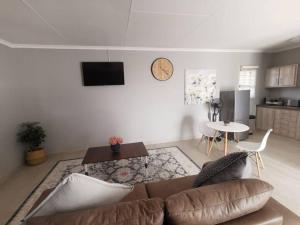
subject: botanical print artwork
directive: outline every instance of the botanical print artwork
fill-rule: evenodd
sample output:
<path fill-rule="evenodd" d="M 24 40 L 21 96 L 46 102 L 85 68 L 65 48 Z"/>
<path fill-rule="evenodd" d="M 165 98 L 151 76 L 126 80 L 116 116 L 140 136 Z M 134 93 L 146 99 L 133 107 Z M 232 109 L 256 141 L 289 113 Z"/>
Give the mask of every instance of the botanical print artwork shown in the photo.
<path fill-rule="evenodd" d="M 213 99 L 215 94 L 216 88 L 216 72 L 217 71 L 213 70 L 202 69 L 192 70 L 189 69 L 185 71 L 185 104 L 199 104 L 209 102 Z"/>

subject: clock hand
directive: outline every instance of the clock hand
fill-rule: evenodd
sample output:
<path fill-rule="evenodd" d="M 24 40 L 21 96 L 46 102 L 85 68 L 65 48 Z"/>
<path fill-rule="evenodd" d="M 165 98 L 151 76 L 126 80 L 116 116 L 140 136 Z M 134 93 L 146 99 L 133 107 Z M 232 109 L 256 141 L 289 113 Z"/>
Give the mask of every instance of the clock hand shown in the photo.
<path fill-rule="evenodd" d="M 165 69 L 160 66 L 162 65 L 159 65 L 160 70 L 161 70 L 166 74 L 168 75 L 168 73 Z"/>
<path fill-rule="evenodd" d="M 168 75 L 168 71 L 164 70 L 166 69 L 161 68 L 162 71 L 164 71 L 164 73 Z"/>

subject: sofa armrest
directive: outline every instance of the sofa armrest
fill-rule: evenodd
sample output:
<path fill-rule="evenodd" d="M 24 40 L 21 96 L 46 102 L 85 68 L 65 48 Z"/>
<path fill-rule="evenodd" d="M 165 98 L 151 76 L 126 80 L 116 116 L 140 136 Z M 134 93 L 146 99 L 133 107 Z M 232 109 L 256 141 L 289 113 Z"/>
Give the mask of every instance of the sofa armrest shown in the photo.
<path fill-rule="evenodd" d="M 230 221 L 224 223 L 218 224 L 221 225 L 242 225 L 240 224 L 247 225 L 256 225 L 260 224 L 267 225 L 283 225 L 283 217 L 281 213 L 273 209 L 271 204 L 267 203 L 263 208 L 255 212 L 249 214 Z"/>

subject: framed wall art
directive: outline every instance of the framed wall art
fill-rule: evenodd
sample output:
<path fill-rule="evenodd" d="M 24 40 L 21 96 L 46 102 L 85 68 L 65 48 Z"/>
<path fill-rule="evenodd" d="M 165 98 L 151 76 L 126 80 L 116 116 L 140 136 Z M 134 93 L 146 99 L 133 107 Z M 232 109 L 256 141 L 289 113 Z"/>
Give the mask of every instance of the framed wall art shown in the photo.
<path fill-rule="evenodd" d="M 213 99 L 216 91 L 216 70 L 202 69 L 186 69 L 185 72 L 185 94 L 184 98 L 185 100 L 185 104 L 200 104 L 204 103 L 209 102 Z"/>

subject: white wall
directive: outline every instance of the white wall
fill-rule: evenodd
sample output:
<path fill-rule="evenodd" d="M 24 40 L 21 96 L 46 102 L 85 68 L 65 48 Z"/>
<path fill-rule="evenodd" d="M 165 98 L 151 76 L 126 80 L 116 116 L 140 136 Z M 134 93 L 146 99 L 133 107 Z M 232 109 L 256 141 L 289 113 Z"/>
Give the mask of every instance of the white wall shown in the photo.
<path fill-rule="evenodd" d="M 15 169 L 21 165 L 23 161 L 23 153 L 22 149 L 16 142 L 16 133 L 18 124 L 24 121 L 24 111 L 23 104 L 24 102 L 22 97 L 24 93 L 24 90 L 22 84 L 22 74 L 18 73 L 16 57 L 15 56 L 15 51 L 4 46 L 0 45 L 0 144 L 0 182 Z"/>
<path fill-rule="evenodd" d="M 295 64 L 299 64 L 300 62 L 300 48 L 295 48 L 297 49 L 293 49 L 273 54 L 272 55 L 271 61 L 272 65 L 276 66 L 279 65 Z M 270 89 L 270 96 L 287 98 L 298 99 L 300 100 L 300 88 L 277 88 L 275 89 Z"/>
<path fill-rule="evenodd" d="M 257 97 L 253 104 L 258 103 L 266 93 L 263 87 L 263 79 L 264 69 L 269 62 L 269 55 L 254 53 L 193 53 L 114 51 L 110 52 L 111 61 L 123 61 L 125 68 L 125 86 L 110 86 L 82 87 L 80 61 L 107 61 L 106 51 L 86 50 L 30 50 L 21 49 L 17 51 L 19 66 L 27 81 L 26 85 L 29 92 L 26 98 L 27 111 L 32 111 L 28 114 L 27 119 L 41 121 L 45 127 L 48 135 L 46 145 L 49 152 L 69 151 L 79 149 L 83 149 L 91 146 L 107 144 L 108 138 L 112 135 L 122 135 L 126 142 L 141 141 L 148 143 L 168 141 L 191 138 L 198 136 L 197 127 L 199 118 L 205 117 L 207 113 L 205 105 L 184 105 L 184 70 L 187 68 L 191 69 L 204 68 L 217 70 L 217 81 L 219 88 L 226 90 L 233 89 L 237 86 L 240 65 L 259 65 L 261 69 L 257 81 Z M 150 73 L 150 66 L 154 59 L 161 56 L 170 58 L 174 65 L 174 74 L 170 80 L 163 82 L 155 80 Z M 252 106 L 252 113 L 256 108 Z"/>

